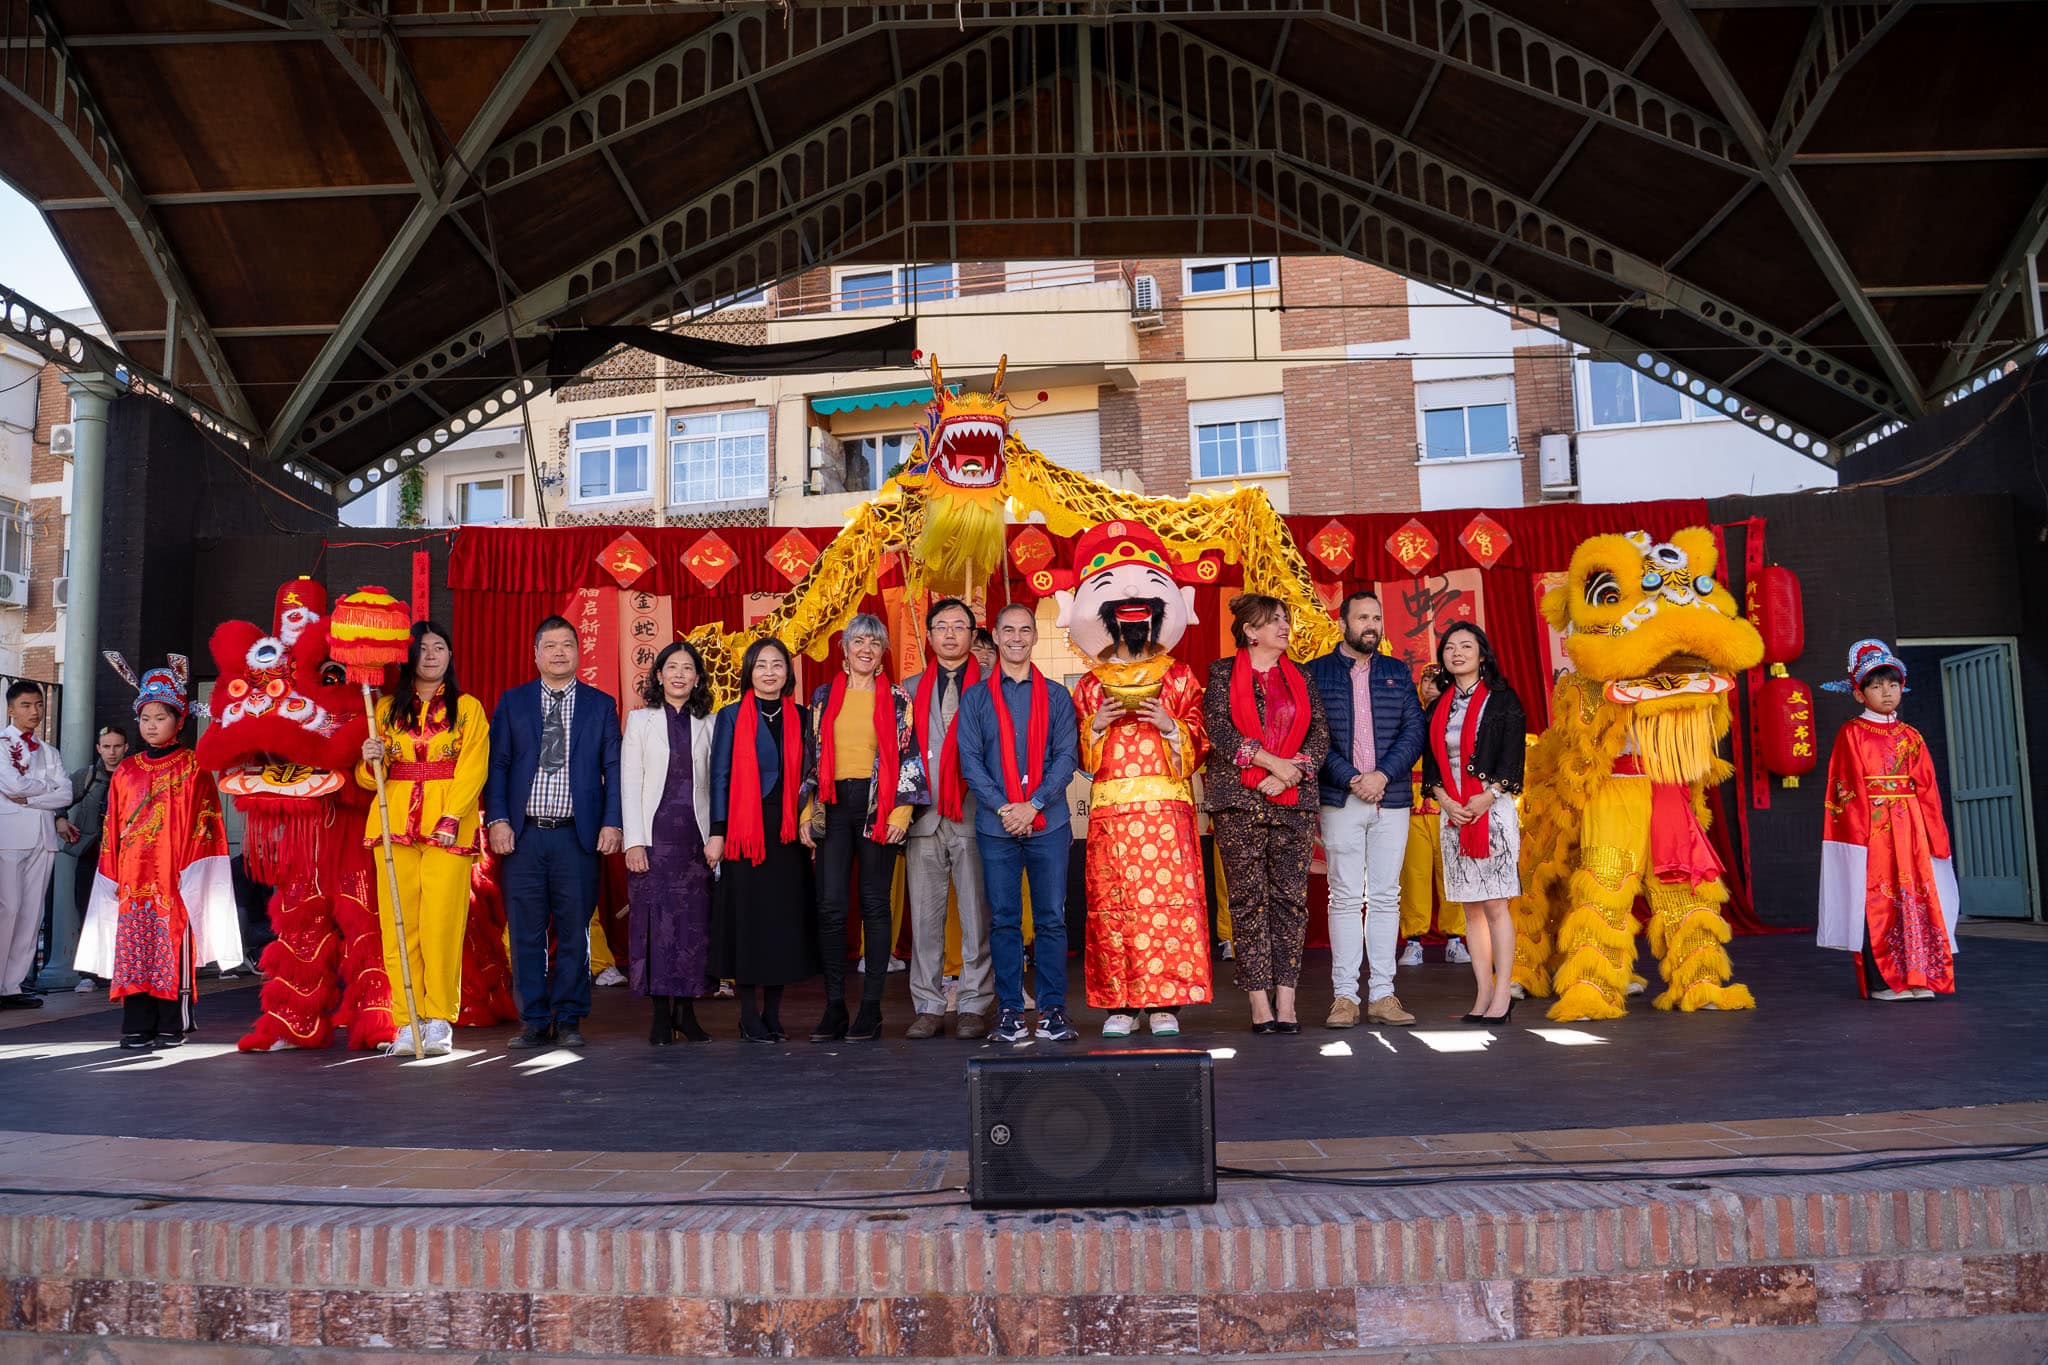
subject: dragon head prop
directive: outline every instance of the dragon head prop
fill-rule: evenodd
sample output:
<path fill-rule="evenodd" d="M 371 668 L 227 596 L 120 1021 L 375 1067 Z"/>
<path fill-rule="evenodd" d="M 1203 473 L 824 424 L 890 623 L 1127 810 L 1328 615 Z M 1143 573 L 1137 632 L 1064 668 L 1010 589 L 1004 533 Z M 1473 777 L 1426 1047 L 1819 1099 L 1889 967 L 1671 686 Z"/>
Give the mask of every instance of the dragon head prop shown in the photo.
<path fill-rule="evenodd" d="M 1742 614 L 1733 594 L 1717 579 L 1718 553 L 1712 531 L 1696 527 L 1678 531 L 1669 542 L 1655 542 L 1644 532 L 1596 536 L 1578 545 L 1564 585 L 1546 595 L 1543 613 L 1564 634 L 1565 651 L 1580 674 L 1605 683 L 1611 699 L 1625 704 L 1717 696 L 1732 689 L 1734 674 L 1756 666 L 1763 653 L 1762 638 Z"/>
<path fill-rule="evenodd" d="M 219 673 L 210 708 L 212 722 L 196 746 L 201 765 L 221 774 L 220 787 L 247 819 L 250 837 L 245 843 L 252 875 L 274 884 L 293 848 L 313 845 L 309 825 L 325 813 L 320 808 L 354 790 L 352 771 L 368 728 L 358 690 L 347 686 L 340 665 L 330 658 L 326 591 L 314 580 L 299 579 L 280 587 L 270 630 L 248 621 L 229 621 L 216 628 L 209 645 Z"/>
<path fill-rule="evenodd" d="M 910 459 L 897 482 L 924 495 L 923 527 L 913 549 L 925 580 L 941 591 L 961 593 L 980 586 L 1003 554 L 1006 448 L 1013 439 L 1008 398 L 1002 388 L 1008 357 L 1001 359 L 987 393 L 951 393 L 945 385 L 937 355 L 929 360 L 933 396 L 926 409 Z"/>

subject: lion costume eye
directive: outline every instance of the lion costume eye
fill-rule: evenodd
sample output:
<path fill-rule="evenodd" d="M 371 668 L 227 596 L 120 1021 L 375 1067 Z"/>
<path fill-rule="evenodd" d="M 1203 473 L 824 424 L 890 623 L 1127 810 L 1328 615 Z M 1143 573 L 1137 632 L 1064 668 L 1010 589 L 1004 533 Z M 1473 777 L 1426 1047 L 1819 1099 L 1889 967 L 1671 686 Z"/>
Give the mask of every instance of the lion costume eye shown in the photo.
<path fill-rule="evenodd" d="M 1587 580 L 1584 590 L 1585 599 L 1590 606 L 1612 606 L 1621 603 L 1621 592 L 1615 577 L 1610 571 L 1602 570 L 1595 573 Z"/>

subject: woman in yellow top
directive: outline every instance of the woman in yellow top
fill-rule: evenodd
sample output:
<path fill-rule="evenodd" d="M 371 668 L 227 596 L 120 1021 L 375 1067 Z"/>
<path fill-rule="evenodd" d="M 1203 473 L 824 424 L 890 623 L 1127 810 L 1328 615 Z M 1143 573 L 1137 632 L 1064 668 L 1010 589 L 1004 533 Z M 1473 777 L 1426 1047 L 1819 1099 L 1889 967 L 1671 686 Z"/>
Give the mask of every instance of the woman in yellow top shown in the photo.
<path fill-rule="evenodd" d="M 801 788 L 807 811 L 798 831 L 805 846 L 816 848 L 820 942 L 826 989 L 826 1011 L 811 1041 L 874 1040 L 882 1030 L 881 1001 L 888 969 L 894 875 L 915 806 L 932 800 L 913 729 L 909 699 L 887 677 L 888 629 L 879 618 L 862 613 L 851 620 L 842 635 L 843 674 L 815 690 L 810 711 L 814 742 L 806 747 L 812 765 Z M 849 1026 L 844 997 L 850 883 L 858 870 L 865 970 L 860 1011 Z"/>
<path fill-rule="evenodd" d="M 470 896 L 472 867 L 479 850 L 479 804 L 488 766 L 489 720 L 479 701 L 459 691 L 448 630 L 427 620 L 413 626 L 411 647 L 392 693 L 379 702 L 356 775 L 360 786 L 375 790 L 373 762 L 385 760 L 394 863 L 406 929 L 402 950 L 408 959 L 420 1019 L 409 1018 L 402 983 L 399 943 L 386 876 L 376 876 L 385 964 L 393 992 L 392 1014 L 400 1028 L 389 1054 L 412 1056 L 412 1028 L 419 1026 L 426 1055 L 445 1055 L 452 1050 L 452 1022 L 459 1014 L 461 959 Z M 374 808 L 367 818 L 366 843 L 379 844 L 382 830 Z"/>

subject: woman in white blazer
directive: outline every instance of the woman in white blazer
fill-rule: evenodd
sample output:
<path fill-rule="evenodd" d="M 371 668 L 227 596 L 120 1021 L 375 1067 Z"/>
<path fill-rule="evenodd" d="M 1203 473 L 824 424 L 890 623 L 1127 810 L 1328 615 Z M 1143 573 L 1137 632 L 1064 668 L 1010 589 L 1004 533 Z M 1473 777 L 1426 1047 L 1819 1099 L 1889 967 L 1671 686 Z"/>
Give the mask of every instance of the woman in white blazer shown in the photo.
<path fill-rule="evenodd" d="M 643 685 L 642 706 L 627 716 L 622 749 L 622 802 L 629 886 L 630 988 L 652 1001 L 651 1045 L 671 1045 L 679 1033 L 691 1042 L 710 1039 L 695 1017 L 693 1000 L 714 991 L 708 978 L 711 901 L 718 843 L 709 852 L 711 726 L 709 680 L 695 646 L 679 640 L 663 648 Z"/>

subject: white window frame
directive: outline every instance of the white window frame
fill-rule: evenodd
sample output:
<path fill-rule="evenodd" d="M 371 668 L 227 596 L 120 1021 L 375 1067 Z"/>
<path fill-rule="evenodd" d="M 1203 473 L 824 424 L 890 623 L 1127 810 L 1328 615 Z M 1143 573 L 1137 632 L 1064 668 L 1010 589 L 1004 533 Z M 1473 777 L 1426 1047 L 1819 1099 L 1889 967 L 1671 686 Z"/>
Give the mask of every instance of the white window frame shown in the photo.
<path fill-rule="evenodd" d="M 1579 403 L 1580 429 L 1590 431 L 1668 428 L 1713 421 L 1731 421 L 1745 409 L 1741 400 L 1708 380 L 1704 394 L 1695 397 L 1684 384 L 1669 382 L 1636 365 L 1595 355 L 1584 355 L 1578 368 L 1576 399 Z M 1600 422 L 1595 419 L 1592 387 L 1593 365 L 1613 364 L 1634 376 L 1637 414 L 1642 411 L 1641 392 L 1644 385 L 1656 385 L 1673 391 L 1680 399 L 1680 415 L 1674 418 L 1645 419 L 1640 416 L 1622 422 Z M 1720 404 L 1733 400 L 1735 411 L 1726 411 Z M 1708 394 L 1720 395 L 1715 402 L 1708 402 Z M 1679 371 L 1688 381 L 1694 377 Z"/>
<path fill-rule="evenodd" d="M 961 283 L 957 265 L 950 262 L 924 262 L 904 265 L 834 267 L 832 278 L 831 305 L 834 312 L 865 312 L 886 309 L 900 309 L 909 306 L 910 295 L 905 275 L 942 269 L 949 271 L 943 291 L 937 290 L 935 281 L 927 285 L 921 279 L 917 302 L 924 303 L 955 299 L 961 296 Z M 890 276 L 889 294 L 886 301 L 850 308 L 845 297 L 847 279 L 883 274 Z"/>
<path fill-rule="evenodd" d="M 1277 257 L 1262 256 L 1258 257 L 1216 257 L 1187 260 L 1182 261 L 1182 290 L 1184 298 L 1201 298 L 1206 299 L 1252 293 L 1256 291 L 1277 291 L 1279 284 L 1280 263 Z M 1228 277 L 1230 282 L 1224 289 L 1197 291 L 1194 286 L 1194 274 L 1196 270 L 1216 266 L 1231 267 Z M 1270 284 L 1238 284 L 1236 266 L 1254 266 L 1262 262 L 1269 266 Z"/>
<path fill-rule="evenodd" d="M 919 435 L 914 431 L 888 431 L 845 436 L 840 438 L 843 468 L 846 447 L 855 442 L 874 442 L 875 448 L 870 467 L 870 485 L 864 488 L 857 488 L 848 483 L 844 492 L 878 492 L 888 476 L 889 464 L 884 462 L 883 442 L 893 440 L 901 442 L 899 458 L 907 460 Z"/>
<path fill-rule="evenodd" d="M 663 435 L 668 485 L 668 507 L 676 509 L 713 507 L 766 501 L 770 497 L 772 476 L 771 455 L 772 411 L 766 406 L 755 405 L 717 408 L 672 409 L 668 412 Z M 720 442 L 728 436 L 759 436 L 761 443 L 761 473 L 758 485 L 742 488 L 725 486 L 723 470 L 718 467 Z M 684 444 L 709 446 L 713 467 L 713 498 L 691 499 L 682 496 L 688 482 L 679 476 L 678 461 Z M 715 433 L 686 435 L 679 428 L 686 421 L 711 419 L 719 423 Z M 727 419 L 749 418 L 749 425 L 726 428 Z M 750 423 L 759 421 L 758 432 Z"/>
<path fill-rule="evenodd" d="M 32 525 L 30 509 L 28 503 L 0 496 L 0 572 L 17 574 L 25 578 L 30 574 L 32 566 Z M 18 546 L 18 567 L 10 567 L 7 563 L 9 548 Z"/>
<path fill-rule="evenodd" d="M 1523 453 L 1519 448 L 1519 416 L 1512 377 L 1501 376 L 1420 384 L 1415 386 L 1416 465 L 1423 467 L 1438 467 L 1457 464 L 1521 459 Z M 1452 456 L 1432 456 L 1428 455 L 1427 412 L 1467 408 L 1505 406 L 1509 447 L 1508 451 Z M 1469 450 L 1469 412 L 1464 422 Z"/>
<path fill-rule="evenodd" d="M 1192 483 L 1207 483 L 1285 478 L 1288 473 L 1288 456 L 1283 394 L 1269 394 L 1217 400 L 1200 400 L 1189 403 L 1190 478 Z M 1202 428 L 1220 425 L 1261 421 L 1275 421 L 1280 455 L 1279 467 L 1274 470 L 1205 475 L 1201 472 L 1200 451 Z"/>
<path fill-rule="evenodd" d="M 518 471 L 502 471 L 450 476 L 448 487 L 447 521 L 454 525 L 493 525 L 523 521 L 523 479 Z M 506 516 L 497 522 L 471 521 L 465 519 L 463 505 L 464 490 L 472 486 L 501 481 L 505 486 Z"/>
<path fill-rule="evenodd" d="M 654 452 L 656 448 L 655 413 L 645 411 L 572 418 L 569 423 L 570 438 L 567 475 L 571 503 L 575 505 L 623 504 L 651 501 Z M 616 490 L 618 436 L 617 422 L 645 419 L 649 425 L 646 433 L 634 433 L 642 436 L 646 448 L 645 471 L 647 486 L 623 493 Z M 582 458 L 585 451 L 605 449 L 612 455 L 607 485 L 613 490 L 603 495 L 583 496 L 582 491 Z M 594 422 L 609 422 L 612 430 L 604 438 L 578 436 L 578 428 Z"/>

